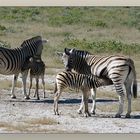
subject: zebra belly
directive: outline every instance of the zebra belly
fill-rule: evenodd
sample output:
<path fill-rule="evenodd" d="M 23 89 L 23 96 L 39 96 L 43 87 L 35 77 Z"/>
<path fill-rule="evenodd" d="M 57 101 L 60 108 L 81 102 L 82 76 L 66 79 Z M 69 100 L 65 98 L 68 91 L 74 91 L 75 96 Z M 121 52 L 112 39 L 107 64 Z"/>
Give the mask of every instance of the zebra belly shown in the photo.
<path fill-rule="evenodd" d="M 20 73 L 22 71 L 19 69 L 12 70 L 6 69 L 4 69 L 0 67 L 0 74 L 7 75 L 11 75 Z"/>

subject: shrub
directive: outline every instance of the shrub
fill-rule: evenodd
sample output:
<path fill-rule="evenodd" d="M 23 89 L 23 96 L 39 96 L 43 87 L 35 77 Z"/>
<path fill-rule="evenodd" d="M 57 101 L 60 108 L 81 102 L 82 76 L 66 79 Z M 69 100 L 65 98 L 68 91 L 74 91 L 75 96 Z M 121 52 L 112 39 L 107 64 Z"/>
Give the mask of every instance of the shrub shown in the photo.
<path fill-rule="evenodd" d="M 0 31 L 2 31 L 6 30 L 6 27 L 2 25 L 0 25 Z"/>
<path fill-rule="evenodd" d="M 0 46 L 2 47 L 11 48 L 11 45 L 8 43 L 4 41 L 1 41 L 0 39 Z"/>
<path fill-rule="evenodd" d="M 65 39 L 62 43 L 63 48 L 66 47 L 72 48 L 76 48 L 84 50 L 87 50 L 91 52 L 98 53 L 118 53 L 130 55 L 131 54 L 136 54 L 140 53 L 140 44 L 133 43 L 131 44 L 126 44 L 119 41 L 112 40 L 100 41 L 95 41 L 91 42 L 85 39 L 80 40 L 78 39 Z"/>

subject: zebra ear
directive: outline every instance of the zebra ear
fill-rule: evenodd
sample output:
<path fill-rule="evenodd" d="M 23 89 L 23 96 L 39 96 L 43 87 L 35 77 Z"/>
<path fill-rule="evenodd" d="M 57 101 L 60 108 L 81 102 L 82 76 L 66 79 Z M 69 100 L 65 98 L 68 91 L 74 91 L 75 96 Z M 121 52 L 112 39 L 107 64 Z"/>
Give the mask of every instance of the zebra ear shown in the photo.
<path fill-rule="evenodd" d="M 71 49 L 65 48 L 64 51 L 66 55 L 70 55 L 70 53 Z"/>

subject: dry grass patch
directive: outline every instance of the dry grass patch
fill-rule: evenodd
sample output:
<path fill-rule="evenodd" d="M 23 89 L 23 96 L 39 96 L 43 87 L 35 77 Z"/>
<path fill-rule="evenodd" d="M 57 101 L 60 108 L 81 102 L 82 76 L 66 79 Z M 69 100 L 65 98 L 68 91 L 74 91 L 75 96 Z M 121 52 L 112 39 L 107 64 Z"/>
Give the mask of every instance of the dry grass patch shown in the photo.
<path fill-rule="evenodd" d="M 33 126 L 22 124 L 15 124 L 4 122 L 0 122 L 0 128 L 3 128 L 3 130 L 8 131 L 13 131 L 24 132 L 29 130 L 27 129 L 29 129 Z"/>
<path fill-rule="evenodd" d="M 49 129 L 49 128 L 46 129 L 41 127 L 43 124 L 43 126 L 46 125 L 56 125 L 60 123 L 55 120 L 51 118 L 47 118 L 43 117 L 45 118 L 34 118 L 30 120 L 25 121 L 21 123 L 14 123 L 16 124 L 4 122 L 0 122 L 0 128 L 4 130 L 4 131 L 13 132 L 20 132 L 24 133 L 35 132 L 41 133 L 42 131 L 42 133 L 51 132 L 49 131 L 54 132 L 52 131 L 56 132 L 58 131 L 52 128 Z"/>
<path fill-rule="evenodd" d="M 46 67 L 46 71 L 47 73 L 47 68 L 64 68 L 64 64 L 62 63 L 61 59 L 53 55 L 55 54 L 52 54 L 52 56 L 48 56 L 50 55 L 50 52 L 48 51 L 49 54 L 44 54 L 47 56 L 43 56 L 46 58 L 44 59 L 43 59 L 45 63 Z"/>
<path fill-rule="evenodd" d="M 43 117 L 44 118 L 34 118 L 30 120 L 25 121 L 25 123 L 31 124 L 34 125 L 55 125 L 60 123 L 55 120 L 55 119 Z"/>
<path fill-rule="evenodd" d="M 110 92 L 112 91 L 103 91 L 102 89 L 98 90 L 97 88 L 97 97 L 95 98 L 112 98 L 110 99 L 114 98 L 112 99 L 118 99 L 118 95 L 117 95 L 116 91 Z"/>
<path fill-rule="evenodd" d="M 97 109 L 103 112 L 117 112 L 118 106 L 119 105 L 115 103 L 115 105 L 112 101 L 112 103 L 107 103 L 104 105 L 105 104 L 101 104 L 97 105 Z"/>
<path fill-rule="evenodd" d="M 8 80 L 1 80 L 0 89 L 10 89 L 12 85 L 12 81 Z"/>
<path fill-rule="evenodd" d="M 140 111 L 140 97 L 136 98 L 138 99 L 132 99 L 132 111 Z"/>
<path fill-rule="evenodd" d="M 101 110 L 99 111 L 108 112 L 116 112 L 118 110 L 119 102 L 108 102 L 110 103 L 105 103 L 97 105 L 97 109 Z M 140 99 L 140 98 L 136 98 L 138 99 L 132 99 L 132 103 L 131 108 L 132 106 L 132 112 L 135 111 L 140 111 L 140 105 L 139 107 Z M 125 113 L 127 111 L 128 103 L 127 104 L 127 100 L 125 97 L 124 111 Z"/>
<path fill-rule="evenodd" d="M 138 82 L 140 82 L 140 62 L 139 58 L 136 58 L 135 61 L 135 65 L 136 69 L 137 77 Z"/>
<path fill-rule="evenodd" d="M 57 132 L 63 133 L 64 131 L 59 130 L 52 128 L 42 128 L 41 125 L 51 125 L 60 124 L 54 120 L 50 118 L 44 118 L 42 119 L 35 119 L 27 121 L 24 122 L 26 123 L 20 123 L 16 124 L 4 122 L 0 122 L 0 128 L 2 128 L 2 130 L 9 132 L 14 132 L 29 133 L 59 133 Z"/>
<path fill-rule="evenodd" d="M 61 69 L 55 68 L 46 68 L 45 73 L 47 76 L 50 75 L 55 75 L 56 77 L 57 73 L 64 71 L 64 69 L 60 68 Z"/>
<path fill-rule="evenodd" d="M 1 80 L 0 89 L 11 89 L 12 85 L 12 80 Z M 17 80 L 17 84 L 16 87 L 21 88 L 22 87 L 22 83 L 18 81 Z"/>

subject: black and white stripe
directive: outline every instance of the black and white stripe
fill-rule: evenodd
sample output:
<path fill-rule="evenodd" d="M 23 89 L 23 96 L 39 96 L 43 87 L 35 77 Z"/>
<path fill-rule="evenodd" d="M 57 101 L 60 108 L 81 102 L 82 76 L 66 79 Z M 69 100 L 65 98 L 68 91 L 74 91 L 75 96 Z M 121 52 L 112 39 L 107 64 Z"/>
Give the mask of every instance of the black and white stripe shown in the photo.
<path fill-rule="evenodd" d="M 66 70 L 71 71 L 72 69 L 79 73 L 84 74 L 92 74 L 97 76 L 100 77 L 106 78 L 111 80 L 114 85 L 116 89 L 116 91 L 119 96 L 119 109 L 116 115 L 116 117 L 120 117 L 121 113 L 123 112 L 124 100 L 124 94 L 123 85 L 125 86 L 127 95 L 128 103 L 128 108 L 127 112 L 126 117 L 130 117 L 131 109 L 131 99 L 132 93 L 136 99 L 137 95 L 137 88 L 136 73 L 133 60 L 129 58 L 127 58 L 123 56 L 112 55 L 110 56 L 96 56 L 91 54 L 86 51 L 79 50 L 73 49 L 69 49 L 65 48 L 62 58 L 64 62 Z M 93 93 L 96 94 L 96 93 L 97 92 Z"/>
<path fill-rule="evenodd" d="M 25 61 L 36 54 L 36 55 L 40 55 L 42 54 L 43 44 L 44 42 L 45 44 L 46 40 L 41 40 L 43 39 L 39 36 L 37 36 L 26 40 L 22 43 L 20 47 L 12 49 L 1 47 L 0 48 L 0 74 L 9 75 L 14 75 L 14 78 L 12 86 L 12 92 L 11 90 L 12 96 L 10 97 L 15 98 L 16 98 L 15 93 L 14 95 L 14 90 L 17 80 L 19 73 L 23 74 L 22 75 L 23 87 L 24 94 L 26 99 L 28 99 L 28 97 L 26 93 L 26 85 L 27 71 L 21 71 L 21 67 L 22 68 Z"/>
<path fill-rule="evenodd" d="M 27 60 L 22 68 L 23 72 L 24 71 L 28 69 L 30 70 L 30 81 L 29 92 L 28 96 L 30 96 L 30 91 L 32 87 L 32 81 L 34 77 L 36 81 L 36 87 L 34 96 L 37 95 L 37 99 L 39 100 L 39 98 L 40 100 L 38 91 L 39 87 L 39 83 L 38 85 L 39 81 L 39 78 L 43 79 L 42 80 L 42 81 L 44 96 L 45 99 L 45 83 L 44 79 L 45 69 L 45 64 L 42 60 L 40 56 L 34 55 L 36 56 L 32 57 L 28 60 Z"/>
<path fill-rule="evenodd" d="M 77 90 L 81 90 L 83 94 L 83 97 L 87 98 L 85 99 L 87 100 L 82 100 L 81 105 L 78 111 L 80 114 L 85 103 L 85 112 L 84 112 L 86 116 L 90 116 L 90 113 L 88 111 L 88 93 L 91 89 L 96 90 L 96 88 L 97 88 L 104 85 L 111 85 L 112 83 L 113 82 L 107 79 L 99 78 L 95 76 L 91 75 L 87 75 L 83 74 L 73 73 L 69 71 L 64 71 L 59 73 L 58 73 L 56 77 L 55 89 L 54 94 L 55 92 L 54 103 L 54 112 L 55 114 L 59 114 L 58 111 L 58 101 L 61 94 L 63 90 L 67 88 L 71 88 Z"/>

